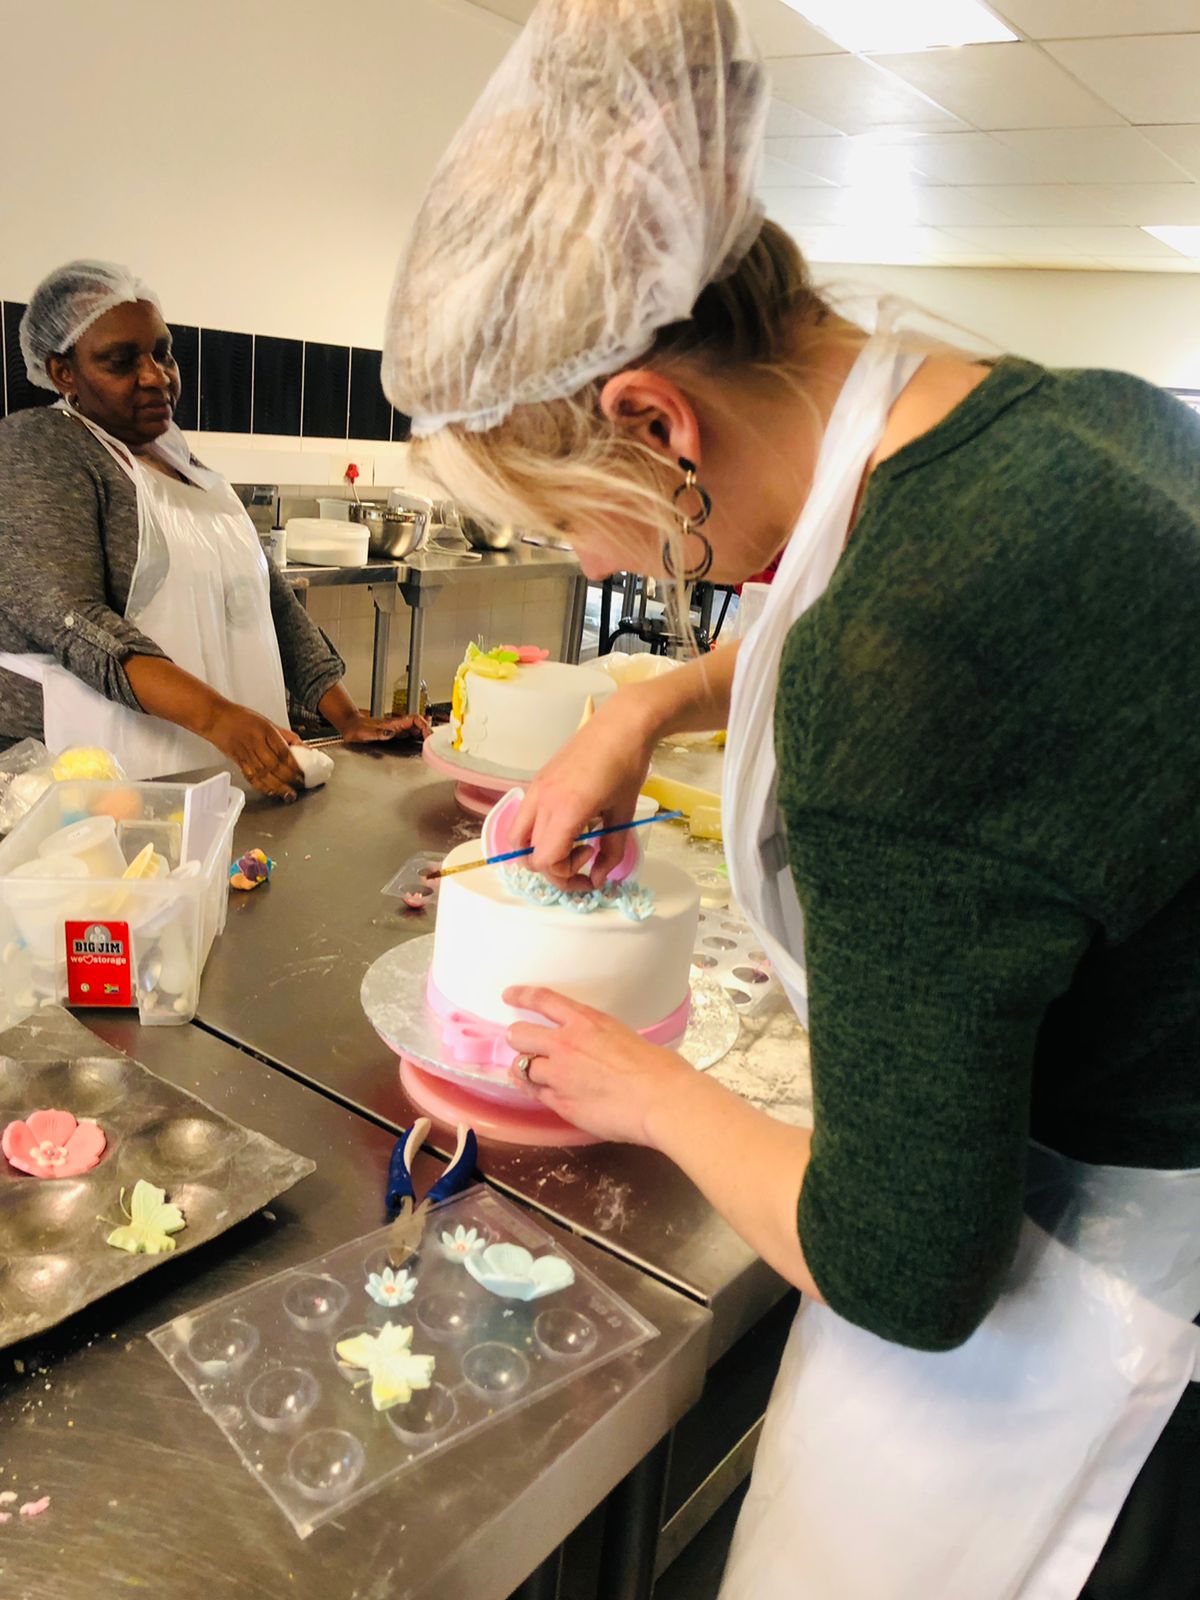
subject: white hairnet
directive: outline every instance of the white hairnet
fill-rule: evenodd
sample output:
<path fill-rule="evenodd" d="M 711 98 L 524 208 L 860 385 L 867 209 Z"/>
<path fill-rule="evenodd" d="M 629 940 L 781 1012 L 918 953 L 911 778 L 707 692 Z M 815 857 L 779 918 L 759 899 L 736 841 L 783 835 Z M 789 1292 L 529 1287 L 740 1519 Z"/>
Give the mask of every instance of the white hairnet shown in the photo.
<path fill-rule="evenodd" d="M 518 405 L 563 397 L 645 353 L 659 328 L 688 317 L 703 287 L 735 268 L 762 226 L 754 195 L 769 91 L 761 61 L 732 0 L 542 0 L 434 173 L 393 286 L 385 339 L 383 385 L 418 437 L 456 420 L 478 431 L 494 426 Z"/>
<path fill-rule="evenodd" d="M 155 292 L 122 265 L 95 260 L 83 259 L 70 262 L 53 271 L 37 286 L 19 323 L 19 341 L 29 380 L 40 388 L 54 390 L 46 365 L 48 356 L 68 352 L 83 333 L 102 315 L 119 304 L 147 301 L 162 311 Z"/>

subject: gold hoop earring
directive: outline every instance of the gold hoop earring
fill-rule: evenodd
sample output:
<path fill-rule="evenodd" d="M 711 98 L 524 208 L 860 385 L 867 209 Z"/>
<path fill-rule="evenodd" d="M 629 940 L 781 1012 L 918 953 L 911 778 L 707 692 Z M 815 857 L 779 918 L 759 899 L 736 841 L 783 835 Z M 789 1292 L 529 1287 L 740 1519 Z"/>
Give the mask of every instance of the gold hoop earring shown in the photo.
<path fill-rule="evenodd" d="M 711 515 L 712 499 L 708 492 L 697 480 L 695 463 L 681 457 L 678 464 L 684 473 L 684 480 L 676 489 L 672 498 L 672 508 L 684 539 L 698 538 L 703 546 L 703 553 L 696 564 L 685 568 L 683 575 L 685 581 L 701 581 L 711 569 L 714 557 L 710 540 L 700 531 Z M 670 541 L 664 541 L 662 555 L 665 573 L 675 580 L 679 575 L 675 567 Z M 690 509 L 685 509 L 680 503 L 688 496 L 695 496 Z"/>

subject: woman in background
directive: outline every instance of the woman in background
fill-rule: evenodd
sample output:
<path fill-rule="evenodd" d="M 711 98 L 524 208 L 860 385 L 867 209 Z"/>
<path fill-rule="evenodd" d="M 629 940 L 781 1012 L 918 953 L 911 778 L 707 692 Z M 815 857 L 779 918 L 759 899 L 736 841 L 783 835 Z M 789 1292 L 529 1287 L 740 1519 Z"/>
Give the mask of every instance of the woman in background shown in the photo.
<path fill-rule="evenodd" d="M 342 685 L 344 666 L 263 552 L 251 520 L 227 481 L 194 458 L 173 418 L 181 381 L 158 298 L 124 267 L 78 260 L 51 273 L 33 292 L 19 329 L 29 380 L 60 395 L 58 405 L 18 413 L 0 422 L 0 748 L 28 736 L 43 738 L 54 753 L 74 743 L 102 746 L 116 756 L 132 779 L 175 773 L 210 764 L 218 751 L 258 790 L 291 801 L 304 781 L 288 749 L 299 741 L 288 725 L 285 690 L 352 742 L 385 739 L 425 726 L 418 717 L 374 719 L 358 709 Z"/>

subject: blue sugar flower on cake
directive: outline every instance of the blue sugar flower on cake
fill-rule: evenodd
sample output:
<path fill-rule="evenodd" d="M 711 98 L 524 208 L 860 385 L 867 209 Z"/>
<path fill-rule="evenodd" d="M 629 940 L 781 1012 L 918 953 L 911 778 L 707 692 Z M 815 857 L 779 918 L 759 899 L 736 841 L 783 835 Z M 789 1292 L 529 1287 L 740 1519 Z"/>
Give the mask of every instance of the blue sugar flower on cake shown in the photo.
<path fill-rule="evenodd" d="M 630 921 L 645 921 L 653 915 L 655 904 L 654 892 L 633 881 L 609 882 L 599 888 L 576 892 L 558 887 L 540 875 L 520 866 L 511 866 L 503 869 L 506 885 L 516 895 L 532 904 L 543 906 L 560 906 L 580 914 L 588 914 L 614 908 Z"/>

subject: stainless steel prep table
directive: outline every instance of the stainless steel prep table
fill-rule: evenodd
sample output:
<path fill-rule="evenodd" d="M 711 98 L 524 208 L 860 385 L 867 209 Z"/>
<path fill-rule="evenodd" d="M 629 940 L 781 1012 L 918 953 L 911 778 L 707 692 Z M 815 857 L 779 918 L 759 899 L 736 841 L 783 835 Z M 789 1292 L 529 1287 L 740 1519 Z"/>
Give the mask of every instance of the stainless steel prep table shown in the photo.
<path fill-rule="evenodd" d="M 572 552 L 520 543 L 508 550 L 482 552 L 477 560 L 467 561 L 431 550 L 418 552 L 402 561 L 372 561 L 360 567 L 344 568 L 290 564 L 281 571 L 294 588 L 368 585 L 374 603 L 375 615 L 370 709 L 374 716 L 384 713 L 391 625 L 399 597 L 410 610 L 410 641 L 408 663 L 408 706 L 416 706 L 422 675 L 426 615 L 443 590 L 457 583 L 485 574 L 492 583 L 538 580 L 570 581 L 571 587 L 561 646 L 561 660 L 574 663 L 579 659 L 583 631 L 587 584 Z"/>
<path fill-rule="evenodd" d="M 332 748 L 337 767 L 331 783 L 285 808 L 267 800 L 250 803 L 239 826 L 237 849 L 261 846 L 277 863 L 270 886 L 233 899 L 225 933 L 214 947 L 202 983 L 198 1021 L 391 1129 L 409 1125 L 415 1114 L 400 1085 L 396 1059 L 369 1027 L 358 1000 L 361 976 L 378 956 L 404 939 L 431 931 L 431 920 L 379 894 L 401 863 L 422 850 L 441 853 L 478 833 L 479 823 L 457 807 L 451 783 L 435 775 L 415 754 L 373 747 Z M 785 1293 L 783 1282 L 739 1239 L 675 1165 L 651 1150 L 609 1144 L 581 1150 L 540 1150 L 490 1144 L 480 1161 L 487 1180 L 711 1306 L 714 1317 L 712 1360 L 716 1360 Z M 755 1064 L 762 1062 L 770 1083 L 759 1099 L 777 1099 L 779 1083 L 805 1075 L 797 1026 L 785 1005 L 756 1019 L 717 1073 L 740 1088 L 739 1070 L 749 1074 L 752 1099 Z"/>
<path fill-rule="evenodd" d="M 136 1590 L 162 1600 L 243 1600 L 247 1597 L 453 1597 L 457 1600 L 503 1600 L 519 1583 L 530 1596 L 553 1593 L 553 1583 L 525 1579 L 659 1440 L 696 1397 L 702 1384 L 709 1318 L 702 1308 L 583 1242 L 572 1243 L 590 1267 L 653 1322 L 661 1334 L 636 1352 L 587 1376 L 564 1397 L 563 1391 L 407 1474 L 302 1542 L 298 1539 L 144 1335 L 159 1323 L 377 1226 L 390 1134 L 194 1027 L 150 1029 L 93 1013 L 87 1018 L 101 1038 L 229 1114 L 317 1160 L 317 1171 L 255 1219 L 89 1308 L 59 1329 L 7 1351 L 0 1393 L 0 1479 L 23 1500 L 50 1494 L 46 1515 L 0 1529 L 0 1592 L 14 1600 L 94 1600 Z M 426 1156 L 421 1181 L 434 1176 L 437 1164 Z"/>

